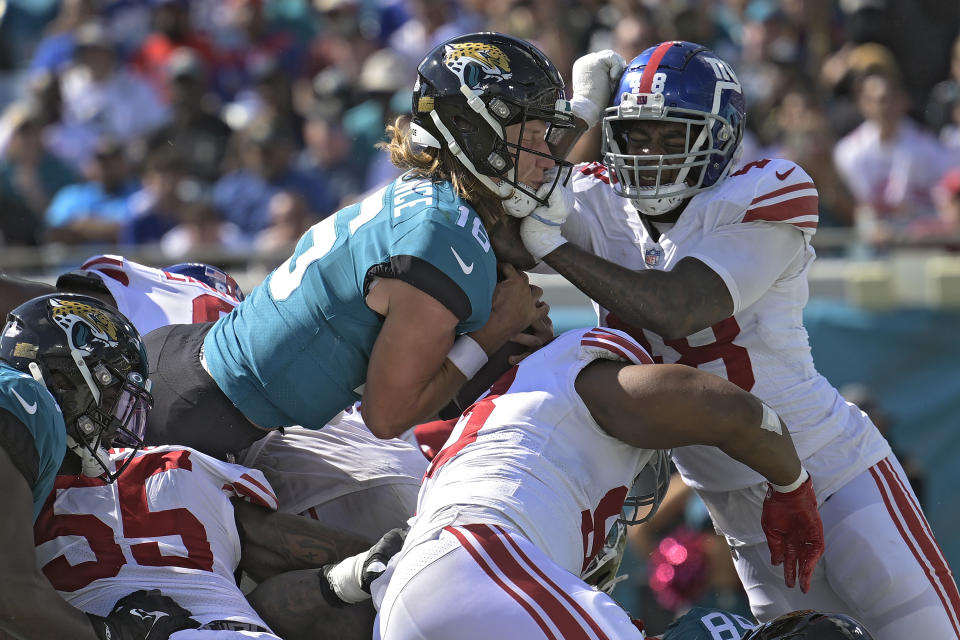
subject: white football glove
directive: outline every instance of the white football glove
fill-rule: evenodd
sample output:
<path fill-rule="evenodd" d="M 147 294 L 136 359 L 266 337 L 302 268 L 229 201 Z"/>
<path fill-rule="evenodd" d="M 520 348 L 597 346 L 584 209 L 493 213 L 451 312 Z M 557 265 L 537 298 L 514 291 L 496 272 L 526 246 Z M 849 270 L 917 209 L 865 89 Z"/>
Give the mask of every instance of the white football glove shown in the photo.
<path fill-rule="evenodd" d="M 526 248 L 537 261 L 568 241 L 561 234 L 562 225 L 573 209 L 574 199 L 572 192 L 566 187 L 561 184 L 557 184 L 550 196 L 546 205 L 541 205 L 536 208 L 523 220 L 520 230 L 521 238 Z M 544 197 L 553 184 L 548 182 L 538 190 L 538 197 Z"/>
<path fill-rule="evenodd" d="M 591 127 L 596 125 L 603 110 L 609 103 L 611 94 L 626 66 L 624 58 L 614 51 L 609 49 L 584 55 L 575 61 L 572 70 L 573 97 L 570 102 L 574 115 L 582 119 Z"/>
<path fill-rule="evenodd" d="M 502 201 L 503 207 L 506 213 L 517 218 L 523 218 L 529 215 L 540 205 L 535 199 L 519 188 L 515 188 L 511 197 Z M 556 166 L 545 171 L 542 178 L 543 183 L 536 192 L 537 197 L 542 198 L 554 181 L 556 181 L 558 172 L 563 172 L 558 182 L 558 187 L 569 180 L 571 170 L 569 166 L 562 168 Z"/>

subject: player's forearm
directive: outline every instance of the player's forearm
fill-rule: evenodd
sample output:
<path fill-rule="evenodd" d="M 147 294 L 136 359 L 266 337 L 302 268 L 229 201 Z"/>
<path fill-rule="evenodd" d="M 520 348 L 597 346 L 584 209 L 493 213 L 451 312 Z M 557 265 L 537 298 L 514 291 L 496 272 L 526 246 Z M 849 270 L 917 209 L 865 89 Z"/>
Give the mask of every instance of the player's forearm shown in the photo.
<path fill-rule="evenodd" d="M 789 432 L 779 417 L 768 408 L 765 413 L 760 402 L 753 397 L 751 402 L 761 406 L 759 413 L 755 407 L 750 411 L 753 415 L 722 431 L 720 449 L 729 456 L 753 469 L 765 477 L 771 483 L 783 486 L 788 485 L 799 477 L 801 470 L 801 463 Z"/>
<path fill-rule="evenodd" d="M 324 525 L 319 522 L 303 516 L 276 512 L 239 500 L 233 500 L 238 527 L 242 529 L 243 546 L 240 566 L 257 581 L 262 580 L 270 576 L 291 570 L 322 566 L 366 550 L 372 543 L 352 533 Z"/>
<path fill-rule="evenodd" d="M 717 297 L 707 287 L 724 286 L 718 275 L 714 281 L 708 273 L 705 279 L 688 278 L 683 270 L 663 271 L 652 269 L 640 271 L 633 271 L 588 252 L 568 242 L 544 257 L 545 262 L 593 300 L 631 326 L 648 329 L 667 339 L 681 338 L 711 325 L 729 315 L 733 308 L 726 309 L 712 301 Z"/>
<path fill-rule="evenodd" d="M 368 639 L 372 636 L 375 611 L 370 600 L 336 609 L 326 603 L 320 591 L 320 570 L 312 569 L 284 573 L 270 578 L 260 583 L 247 597 L 251 605 L 275 633 L 287 640 L 355 640 Z"/>
<path fill-rule="evenodd" d="M 398 384 L 392 384 L 390 389 L 379 389 L 371 386 L 369 377 L 361 402 L 360 409 L 364 422 L 373 434 L 380 438 L 394 438 L 415 425 L 432 419 L 450 402 L 466 380 L 465 376 L 449 360 L 445 359 L 435 374 L 425 381 L 417 383 L 408 380 Z"/>

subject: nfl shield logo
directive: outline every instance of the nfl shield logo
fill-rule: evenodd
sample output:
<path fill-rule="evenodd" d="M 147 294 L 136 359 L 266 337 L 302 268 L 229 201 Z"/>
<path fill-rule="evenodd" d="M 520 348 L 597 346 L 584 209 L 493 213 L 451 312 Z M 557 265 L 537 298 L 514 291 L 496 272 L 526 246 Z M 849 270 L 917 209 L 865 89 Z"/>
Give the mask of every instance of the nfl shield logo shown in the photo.
<path fill-rule="evenodd" d="M 646 250 L 644 256 L 646 265 L 650 267 L 656 266 L 659 262 L 663 254 L 662 249 L 655 247 Z"/>

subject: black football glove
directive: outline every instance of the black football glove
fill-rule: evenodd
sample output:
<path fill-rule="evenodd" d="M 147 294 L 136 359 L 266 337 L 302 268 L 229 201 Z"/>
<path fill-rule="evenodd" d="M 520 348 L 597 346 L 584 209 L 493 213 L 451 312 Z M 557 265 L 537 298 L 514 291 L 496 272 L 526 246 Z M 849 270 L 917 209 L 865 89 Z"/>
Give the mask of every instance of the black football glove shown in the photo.
<path fill-rule="evenodd" d="M 172 634 L 180 630 L 197 628 L 202 625 L 191 617 L 191 612 L 179 605 L 175 600 L 162 594 L 159 589 L 136 591 L 118 600 L 109 614 L 105 617 L 87 613 L 100 640 L 166 640 Z"/>

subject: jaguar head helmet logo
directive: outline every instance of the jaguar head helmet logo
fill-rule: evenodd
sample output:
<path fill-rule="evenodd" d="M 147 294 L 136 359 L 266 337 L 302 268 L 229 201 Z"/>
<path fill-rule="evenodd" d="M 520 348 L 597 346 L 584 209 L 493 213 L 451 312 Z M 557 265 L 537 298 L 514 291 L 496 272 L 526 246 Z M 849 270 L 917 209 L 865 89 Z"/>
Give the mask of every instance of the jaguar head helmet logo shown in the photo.
<path fill-rule="evenodd" d="M 463 84 L 475 89 L 483 81 L 489 78 L 505 80 L 512 77 L 509 59 L 498 46 L 487 43 L 469 42 L 444 45 L 444 65 L 459 78 Z"/>

